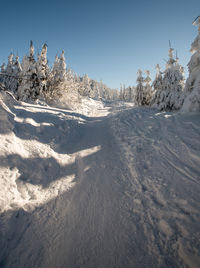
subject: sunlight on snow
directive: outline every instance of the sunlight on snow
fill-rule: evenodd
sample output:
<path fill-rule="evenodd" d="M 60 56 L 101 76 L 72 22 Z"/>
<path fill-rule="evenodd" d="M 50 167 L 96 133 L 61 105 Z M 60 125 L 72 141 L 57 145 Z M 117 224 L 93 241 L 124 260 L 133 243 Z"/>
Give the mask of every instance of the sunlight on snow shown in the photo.
<path fill-rule="evenodd" d="M 166 118 L 168 118 L 172 116 L 172 115 L 167 114 L 163 116 Z"/>
<path fill-rule="evenodd" d="M 23 181 L 19 179 L 22 174 L 19 171 L 16 163 L 16 167 L 11 170 L 9 167 L 3 167 L 0 169 L 0 173 L 2 180 L 3 186 L 1 192 L 0 203 L 1 213 L 10 210 L 14 210 L 23 209 L 27 211 L 32 211 L 36 208 L 43 205 L 48 202 L 56 198 L 76 185 L 76 183 L 74 180 L 76 176 L 75 174 L 68 175 L 61 178 L 50 183 L 48 187 L 44 188 L 40 185 L 37 184 L 35 185 L 26 181 Z M 77 158 L 82 158 L 93 154 L 101 150 L 101 146 L 95 146 L 89 149 L 85 149 L 70 155 L 61 155 L 54 153 L 55 158 L 61 166 L 75 163 Z M 84 173 L 91 168 L 88 166 L 84 168 Z M 31 159 L 32 158 L 27 156 L 23 159 L 27 158 Z"/>
<path fill-rule="evenodd" d="M 75 154 L 77 154 L 81 157 L 85 157 L 92 154 L 97 152 L 101 150 L 101 146 L 94 146 L 94 147 L 87 149 L 82 150 L 77 153 Z"/>
<path fill-rule="evenodd" d="M 16 116 L 15 119 L 16 122 L 20 123 L 24 123 L 29 124 L 36 127 L 47 126 L 53 126 L 53 124 L 51 123 L 46 122 L 38 123 L 33 119 L 31 118 L 21 118 Z"/>

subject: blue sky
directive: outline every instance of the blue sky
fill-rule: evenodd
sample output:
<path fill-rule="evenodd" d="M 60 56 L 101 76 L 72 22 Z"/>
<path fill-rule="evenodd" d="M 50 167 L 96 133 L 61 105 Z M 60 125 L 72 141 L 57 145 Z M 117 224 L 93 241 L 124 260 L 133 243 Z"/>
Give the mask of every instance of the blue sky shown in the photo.
<path fill-rule="evenodd" d="M 55 55 L 65 49 L 66 61 L 68 67 L 70 67 L 80 75 L 87 73 L 91 78 L 102 81 L 112 88 L 119 88 L 120 84 L 131 85 L 135 85 L 136 75 L 138 68 L 145 70 L 150 69 L 153 79 L 155 74 L 154 67 L 158 62 L 163 69 L 165 64 L 164 59 L 168 58 L 168 41 L 171 40 L 172 46 L 178 53 L 181 63 L 185 68 L 191 56 L 189 51 L 191 43 L 197 34 L 197 28 L 192 25 L 192 21 L 200 14 L 200 0 L 167 0 L 142 0 L 136 1 L 132 0 L 92 0 L 77 0 L 69 1 L 59 0 L 53 1 L 5 0 L 1 0 L 0 11 L 1 24 L 0 53 L 0 64 L 7 61 L 7 57 L 11 51 L 19 55 L 21 59 L 24 54 L 28 52 L 29 42 L 33 40 L 36 53 L 40 50 L 43 43 L 47 41 L 48 47 L 48 57 L 50 65 L 53 64 Z"/>

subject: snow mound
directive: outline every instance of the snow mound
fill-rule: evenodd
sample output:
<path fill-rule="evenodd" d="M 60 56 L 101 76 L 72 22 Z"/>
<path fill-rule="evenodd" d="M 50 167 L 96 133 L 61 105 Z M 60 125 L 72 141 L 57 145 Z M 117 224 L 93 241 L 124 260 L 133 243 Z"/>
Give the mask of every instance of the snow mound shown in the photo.
<path fill-rule="evenodd" d="M 75 162 L 75 156 L 71 156 L 62 152 L 62 148 L 67 142 L 67 136 L 73 127 L 82 119 L 70 114 L 70 112 L 44 106 L 16 101 L 13 96 L 5 92 L 0 92 L 0 161 L 1 165 L 0 172 L 0 212 L 21 208 L 25 210 L 31 210 L 66 191 L 74 185 L 74 174 L 66 174 L 67 166 Z"/>
<path fill-rule="evenodd" d="M 0 133 L 5 134 L 13 130 L 14 117 L 15 115 L 12 113 L 7 104 L 13 104 L 14 102 L 14 101 L 11 96 L 7 93 L 2 91 L 1 93 L 0 91 Z"/>

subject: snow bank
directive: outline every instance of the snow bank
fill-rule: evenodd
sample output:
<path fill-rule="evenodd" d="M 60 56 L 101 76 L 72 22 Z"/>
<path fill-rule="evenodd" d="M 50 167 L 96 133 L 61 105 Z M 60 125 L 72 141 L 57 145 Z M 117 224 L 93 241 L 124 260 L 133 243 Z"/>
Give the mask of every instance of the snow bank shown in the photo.
<path fill-rule="evenodd" d="M 70 121 L 71 117 L 64 114 L 57 110 L 51 110 L 48 106 L 44 112 L 44 106 L 37 106 L 34 104 L 21 103 L 16 101 L 13 96 L 5 92 L 0 92 L 0 161 L 1 165 L 0 172 L 0 212 L 21 208 L 28 210 L 33 209 L 62 193 L 74 185 L 74 174 L 65 175 L 66 166 L 72 164 L 75 160 L 75 156 L 71 156 L 57 152 L 54 148 L 57 148 L 55 136 L 57 135 L 62 145 L 67 142 L 66 137 L 72 124 Z M 45 113 L 41 119 L 41 112 Z M 55 178 L 58 176 L 59 180 Z"/>

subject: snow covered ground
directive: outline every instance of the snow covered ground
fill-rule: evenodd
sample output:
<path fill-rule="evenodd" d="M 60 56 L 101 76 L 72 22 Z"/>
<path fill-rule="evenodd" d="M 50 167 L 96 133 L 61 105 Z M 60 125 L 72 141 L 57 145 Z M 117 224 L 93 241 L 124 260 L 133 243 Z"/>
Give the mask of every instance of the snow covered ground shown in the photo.
<path fill-rule="evenodd" d="M 16 101 L 6 93 L 0 92 L 0 267 L 28 268 L 105 267 L 200 267 L 200 120 L 199 113 L 161 113 L 156 110 L 145 108 L 136 108 L 124 103 L 108 103 L 104 104 L 88 99 L 83 100 L 81 106 L 77 106 L 73 111 L 51 107 L 44 104 L 30 104 Z"/>

